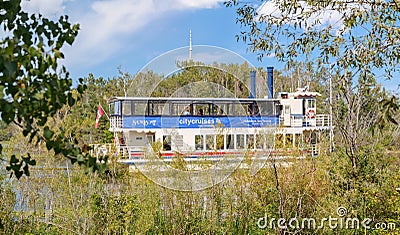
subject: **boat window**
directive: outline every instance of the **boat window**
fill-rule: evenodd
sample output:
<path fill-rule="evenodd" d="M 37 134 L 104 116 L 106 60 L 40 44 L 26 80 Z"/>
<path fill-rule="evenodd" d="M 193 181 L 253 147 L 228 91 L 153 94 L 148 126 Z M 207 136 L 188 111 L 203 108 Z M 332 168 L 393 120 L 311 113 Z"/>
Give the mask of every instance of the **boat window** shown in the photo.
<path fill-rule="evenodd" d="M 284 141 L 283 136 L 283 134 L 276 134 L 275 137 L 275 147 L 278 148 L 282 148 L 283 146 Z"/>
<path fill-rule="evenodd" d="M 207 108 L 205 110 L 205 115 L 206 115 L 210 116 L 214 114 L 213 106 L 210 102 L 208 105 L 207 103 Z"/>
<path fill-rule="evenodd" d="M 248 104 L 246 108 L 247 116 L 253 116 L 253 105 L 252 104 Z"/>
<path fill-rule="evenodd" d="M 290 106 L 289 105 L 285 105 L 284 107 L 285 109 L 284 110 L 284 114 L 290 115 L 291 114 L 290 110 Z"/>
<path fill-rule="evenodd" d="M 173 139 L 175 148 L 182 148 L 183 146 L 183 135 L 175 135 L 172 137 L 174 137 Z"/>
<path fill-rule="evenodd" d="M 216 149 L 219 150 L 224 149 L 224 135 L 216 135 Z"/>
<path fill-rule="evenodd" d="M 212 135 L 206 135 L 206 150 L 213 150 L 215 145 L 215 139 L 214 137 L 216 136 Z"/>
<path fill-rule="evenodd" d="M 317 132 L 313 131 L 311 134 L 311 144 L 316 144 L 317 142 L 318 135 L 317 137 Z"/>
<path fill-rule="evenodd" d="M 223 110 L 218 106 L 214 104 L 215 105 L 211 105 L 210 110 L 211 115 L 215 116 L 219 116 L 223 115 Z"/>
<path fill-rule="evenodd" d="M 260 116 L 260 112 L 258 104 L 255 102 L 253 105 L 253 116 Z"/>
<path fill-rule="evenodd" d="M 180 115 L 182 116 L 186 116 L 193 115 L 193 111 L 191 107 L 191 105 L 189 105 L 185 107 L 183 111 Z"/>
<path fill-rule="evenodd" d="M 247 116 L 258 116 L 260 115 L 259 110 L 259 108 L 256 102 L 248 104 L 247 104 L 246 108 L 247 112 Z"/>
<path fill-rule="evenodd" d="M 235 103 L 234 106 L 234 111 L 233 116 L 245 116 L 246 114 L 247 109 L 240 104 L 239 103 Z"/>
<path fill-rule="evenodd" d="M 266 136 L 263 134 L 256 134 L 256 149 L 263 149 L 266 142 Z"/>
<path fill-rule="evenodd" d="M 177 116 L 188 115 L 185 113 L 190 106 L 190 105 L 189 101 L 188 103 L 171 103 L 171 115 L 173 116 Z"/>
<path fill-rule="evenodd" d="M 153 144 L 155 141 L 155 134 L 148 134 L 146 135 L 147 139 L 147 140 L 149 144 Z"/>
<path fill-rule="evenodd" d="M 165 115 L 165 116 L 169 115 L 169 107 L 168 103 L 164 102 L 149 101 L 149 115 L 152 116 L 158 116 Z"/>
<path fill-rule="evenodd" d="M 204 148 L 204 139 L 203 135 L 195 135 L 195 149 L 198 150 L 203 150 Z"/>
<path fill-rule="evenodd" d="M 142 101 L 136 101 L 132 102 L 131 110 L 133 111 L 132 114 L 133 115 L 147 115 L 147 106 L 146 102 Z"/>
<path fill-rule="evenodd" d="M 236 148 L 239 149 L 244 149 L 245 143 L 244 138 L 244 134 L 240 134 L 236 135 Z"/>
<path fill-rule="evenodd" d="M 260 101 L 259 100 L 258 105 L 260 111 L 260 115 L 265 116 L 270 116 L 275 115 L 274 108 L 275 103 L 270 101 Z"/>
<path fill-rule="evenodd" d="M 171 149 L 171 136 L 169 135 L 164 135 L 163 138 L 163 150 L 166 151 L 170 151 Z"/>
<path fill-rule="evenodd" d="M 119 106 L 120 102 L 118 101 L 113 103 L 112 102 L 112 107 L 111 107 L 113 111 L 113 114 L 116 115 L 120 115 L 119 110 Z"/>
<path fill-rule="evenodd" d="M 131 109 L 132 103 L 131 101 L 123 101 L 122 104 L 122 111 L 123 115 L 128 115 L 128 116 L 132 115 Z"/>
<path fill-rule="evenodd" d="M 285 144 L 287 148 L 289 148 L 293 146 L 293 134 L 286 134 L 285 136 L 286 140 L 285 138 Z"/>
<path fill-rule="evenodd" d="M 254 135 L 252 134 L 247 134 L 246 137 L 247 148 L 250 149 L 254 149 Z"/>
<path fill-rule="evenodd" d="M 212 115 L 213 111 L 212 110 L 212 104 L 206 103 L 195 103 L 197 104 L 193 104 L 193 110 L 194 114 L 192 115 L 201 116 L 208 116 Z"/>
<path fill-rule="evenodd" d="M 226 149 L 234 149 L 234 135 L 232 134 L 227 134 L 226 137 Z"/>
<path fill-rule="evenodd" d="M 231 116 L 233 113 L 233 103 L 227 103 L 218 102 L 214 103 L 214 115 L 223 116 Z"/>
<path fill-rule="evenodd" d="M 229 103 L 224 105 L 224 110 L 223 108 L 224 112 L 224 116 L 225 115 L 231 116 L 233 111 L 233 103 Z"/>
<path fill-rule="evenodd" d="M 297 147 L 301 147 L 302 143 L 302 135 L 300 134 L 295 134 L 295 146 Z"/>
<path fill-rule="evenodd" d="M 314 99 L 311 99 L 307 100 L 307 108 L 315 108 L 316 100 Z"/>

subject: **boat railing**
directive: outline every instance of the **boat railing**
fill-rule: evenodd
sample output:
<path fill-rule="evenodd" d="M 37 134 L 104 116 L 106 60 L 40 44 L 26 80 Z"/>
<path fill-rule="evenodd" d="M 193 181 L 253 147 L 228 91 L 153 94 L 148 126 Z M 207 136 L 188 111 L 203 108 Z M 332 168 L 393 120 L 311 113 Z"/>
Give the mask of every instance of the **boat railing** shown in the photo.
<path fill-rule="evenodd" d="M 325 114 L 319 114 L 312 118 L 305 116 L 291 115 L 290 118 L 290 126 L 288 127 L 330 127 L 331 123 L 330 116 Z M 282 115 L 280 118 L 280 123 L 284 123 L 284 118 Z"/>
<path fill-rule="evenodd" d="M 90 149 L 89 153 L 90 155 L 98 158 L 101 157 L 114 155 L 124 159 L 129 157 L 128 148 L 125 144 L 118 144 L 106 143 L 104 144 L 90 144 Z"/>
<path fill-rule="evenodd" d="M 331 123 L 330 116 L 325 114 L 319 114 L 317 115 L 316 116 L 316 126 L 321 127 L 327 127 L 331 126 Z"/>
<path fill-rule="evenodd" d="M 303 124 L 303 117 L 299 116 L 296 116 L 292 115 L 291 118 L 291 127 L 301 127 Z"/>
<path fill-rule="evenodd" d="M 331 125 L 330 116 L 325 114 L 319 114 L 312 118 L 305 116 L 304 115 L 304 119 L 303 126 L 314 127 L 330 127 Z"/>
<path fill-rule="evenodd" d="M 108 155 L 113 152 L 113 144 L 109 144 L 107 143 L 105 144 L 90 144 L 91 148 L 89 152 L 90 155 L 98 157 L 104 156 Z"/>
<path fill-rule="evenodd" d="M 110 128 L 113 129 L 122 128 L 122 117 L 117 115 L 113 116 L 110 116 Z"/>

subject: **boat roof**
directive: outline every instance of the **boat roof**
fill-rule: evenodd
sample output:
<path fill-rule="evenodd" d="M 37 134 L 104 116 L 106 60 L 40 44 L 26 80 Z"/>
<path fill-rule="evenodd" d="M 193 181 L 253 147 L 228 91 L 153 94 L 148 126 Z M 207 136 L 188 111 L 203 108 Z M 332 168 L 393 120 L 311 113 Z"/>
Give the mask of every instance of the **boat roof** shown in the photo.
<path fill-rule="evenodd" d="M 314 97 L 321 96 L 321 94 L 317 92 L 303 91 L 297 91 L 293 93 L 289 93 L 291 96 L 296 97 Z"/>
<path fill-rule="evenodd" d="M 278 99 L 254 98 L 209 98 L 187 97 L 114 97 L 109 100 L 109 102 L 111 102 L 120 100 L 135 101 L 180 101 L 184 102 L 185 101 L 206 102 L 230 102 L 234 101 L 241 102 L 250 102 L 255 101 L 257 102 L 262 101 L 266 101 L 277 102 L 280 100 Z"/>

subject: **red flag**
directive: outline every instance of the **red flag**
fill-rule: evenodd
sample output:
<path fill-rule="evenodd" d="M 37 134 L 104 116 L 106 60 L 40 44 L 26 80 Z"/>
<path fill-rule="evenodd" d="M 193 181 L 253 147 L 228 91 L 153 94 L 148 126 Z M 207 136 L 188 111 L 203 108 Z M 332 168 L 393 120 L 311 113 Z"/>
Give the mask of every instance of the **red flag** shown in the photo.
<path fill-rule="evenodd" d="M 118 142 L 118 137 L 117 133 L 114 132 L 114 144 L 116 145 Z"/>
<path fill-rule="evenodd" d="M 98 128 L 100 124 L 100 119 L 104 114 L 104 112 L 101 106 L 99 104 L 98 107 L 96 118 L 96 121 L 95 128 Z"/>

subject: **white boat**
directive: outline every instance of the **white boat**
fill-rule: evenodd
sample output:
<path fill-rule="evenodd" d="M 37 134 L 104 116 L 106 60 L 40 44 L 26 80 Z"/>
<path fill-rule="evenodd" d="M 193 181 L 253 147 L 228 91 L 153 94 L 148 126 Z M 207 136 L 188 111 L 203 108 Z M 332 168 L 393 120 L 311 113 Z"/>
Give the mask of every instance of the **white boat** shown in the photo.
<path fill-rule="evenodd" d="M 220 158 L 229 156 L 233 158 L 244 153 L 260 156 L 290 154 L 291 151 L 300 151 L 314 156 L 318 154 L 318 138 L 321 133 L 328 133 L 333 128 L 328 114 L 317 114 L 317 106 L 316 97 L 321 95 L 303 88 L 293 92 L 284 92 L 278 93 L 278 97 L 273 97 L 273 81 L 272 77 L 273 69 L 268 67 L 268 81 L 269 96 L 262 98 L 255 98 L 255 72 L 251 72 L 251 94 L 249 98 L 216 98 L 210 97 L 202 98 L 162 97 L 115 97 L 109 100 L 110 116 L 110 131 L 115 132 L 117 148 L 122 155 L 121 162 L 128 164 L 141 164 L 145 159 L 145 153 L 151 152 L 167 162 L 177 156 L 183 156 L 188 163 L 202 159 L 214 161 Z"/>

